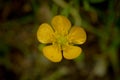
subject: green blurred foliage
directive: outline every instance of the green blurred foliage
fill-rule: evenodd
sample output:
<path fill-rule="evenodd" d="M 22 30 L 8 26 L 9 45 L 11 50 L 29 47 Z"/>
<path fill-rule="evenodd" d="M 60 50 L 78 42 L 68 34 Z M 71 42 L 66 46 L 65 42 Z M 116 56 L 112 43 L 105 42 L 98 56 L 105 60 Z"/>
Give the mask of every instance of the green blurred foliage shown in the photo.
<path fill-rule="evenodd" d="M 0 80 L 120 80 L 120 45 L 120 35 L 119 37 L 120 31 L 120 1 L 118 0 L 42 0 L 4 0 L 0 0 Z M 82 53 L 79 57 L 74 60 L 64 60 L 64 59 L 59 63 L 53 63 L 48 60 L 44 57 L 42 53 L 42 49 L 45 45 L 38 42 L 38 41 L 36 37 L 36 32 L 40 24 L 44 22 L 50 23 L 51 20 L 54 15 L 63 15 L 68 17 L 72 23 L 72 25 L 77 25 L 82 27 L 86 30 L 87 34 L 87 39 L 86 43 L 80 46 L 80 47 L 84 48 Z"/>

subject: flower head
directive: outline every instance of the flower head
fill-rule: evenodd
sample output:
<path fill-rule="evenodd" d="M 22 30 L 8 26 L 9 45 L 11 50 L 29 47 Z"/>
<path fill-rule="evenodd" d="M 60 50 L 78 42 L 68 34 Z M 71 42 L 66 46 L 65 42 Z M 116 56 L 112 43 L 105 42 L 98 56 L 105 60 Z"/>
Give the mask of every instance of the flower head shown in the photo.
<path fill-rule="evenodd" d="M 79 45 L 84 43 L 86 40 L 86 33 L 83 28 L 79 27 L 80 26 L 75 26 L 71 27 L 71 23 L 70 22 L 65 16 L 58 15 L 56 16 L 52 19 L 51 25 L 50 25 L 46 23 L 41 24 L 39 28 L 38 29 L 37 34 L 37 38 L 39 41 L 40 42 L 46 44 L 52 43 L 52 45 L 46 46 L 43 48 L 43 53 L 45 57 L 46 57 L 53 62 L 59 62 L 62 60 L 62 56 L 63 57 L 67 59 L 73 59 L 77 57 L 81 54 L 82 50 L 80 47 L 76 46 L 73 45 L 75 44 L 79 44 Z"/>

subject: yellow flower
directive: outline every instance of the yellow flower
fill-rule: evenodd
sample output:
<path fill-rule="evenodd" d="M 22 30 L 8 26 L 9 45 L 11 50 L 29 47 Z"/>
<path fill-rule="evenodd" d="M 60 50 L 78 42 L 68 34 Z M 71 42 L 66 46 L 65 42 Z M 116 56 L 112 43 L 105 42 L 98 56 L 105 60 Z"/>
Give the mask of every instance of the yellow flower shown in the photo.
<path fill-rule="evenodd" d="M 48 44 L 52 43 L 53 44 L 44 47 L 43 49 L 43 53 L 45 57 L 46 57 L 53 62 L 60 62 L 62 59 L 63 56 L 65 59 L 73 59 L 77 57 L 81 54 L 82 50 L 80 47 L 76 46 L 73 45 L 76 44 L 83 44 L 86 40 L 86 33 L 83 28 L 79 27 L 80 26 L 75 26 L 71 27 L 71 23 L 70 22 L 65 16 L 58 15 L 56 16 L 52 19 L 51 25 L 53 26 L 48 25 L 50 24 L 45 23 L 41 24 L 39 28 L 38 29 L 37 34 L 37 38 L 41 43 Z"/>

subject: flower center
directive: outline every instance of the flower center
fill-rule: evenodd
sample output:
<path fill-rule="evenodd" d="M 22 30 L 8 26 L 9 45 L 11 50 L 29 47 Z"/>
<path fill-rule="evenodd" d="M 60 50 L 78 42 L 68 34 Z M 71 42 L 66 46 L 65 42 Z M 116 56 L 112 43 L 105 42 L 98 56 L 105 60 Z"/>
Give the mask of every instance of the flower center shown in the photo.
<path fill-rule="evenodd" d="M 67 40 L 64 36 L 60 36 L 57 40 L 59 44 L 64 45 L 67 41 Z"/>
<path fill-rule="evenodd" d="M 56 37 L 56 43 L 61 45 L 62 46 L 66 44 L 67 43 L 67 39 L 66 36 L 61 35 L 57 34 Z"/>

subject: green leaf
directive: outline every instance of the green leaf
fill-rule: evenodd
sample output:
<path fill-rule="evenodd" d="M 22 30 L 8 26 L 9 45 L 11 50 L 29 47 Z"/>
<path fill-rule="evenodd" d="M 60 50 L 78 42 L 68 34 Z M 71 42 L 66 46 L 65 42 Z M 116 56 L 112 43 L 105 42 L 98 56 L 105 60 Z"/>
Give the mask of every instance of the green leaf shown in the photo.
<path fill-rule="evenodd" d="M 38 47 L 39 50 L 42 51 L 43 47 L 47 46 L 44 44 L 39 44 Z"/>
<path fill-rule="evenodd" d="M 62 15 L 67 16 L 69 15 L 70 11 L 70 7 L 68 6 L 62 10 L 61 13 Z"/>
<path fill-rule="evenodd" d="M 83 61 L 85 56 L 86 55 L 82 52 L 80 56 L 75 59 L 76 62 Z"/>

